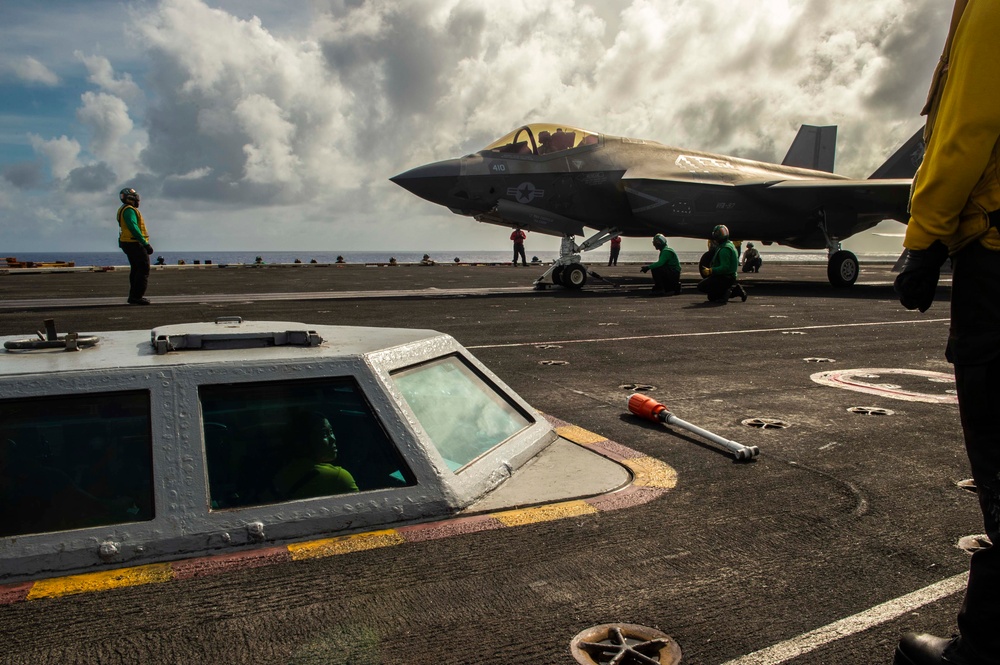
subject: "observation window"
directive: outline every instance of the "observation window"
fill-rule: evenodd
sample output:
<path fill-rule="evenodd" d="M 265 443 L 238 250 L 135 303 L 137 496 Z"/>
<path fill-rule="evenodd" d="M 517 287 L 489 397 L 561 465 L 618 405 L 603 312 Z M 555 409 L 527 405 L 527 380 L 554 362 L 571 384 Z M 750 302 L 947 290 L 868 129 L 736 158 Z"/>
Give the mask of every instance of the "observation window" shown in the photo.
<path fill-rule="evenodd" d="M 459 357 L 451 356 L 394 373 L 393 378 L 401 393 L 430 439 L 451 469 L 456 472 L 501 443 L 529 426 L 532 421 Z"/>
<path fill-rule="evenodd" d="M 484 150 L 496 153 L 543 156 L 561 152 L 584 146 L 598 144 L 599 138 L 597 134 L 569 126 L 546 123 L 534 123 L 519 128 L 488 145 Z"/>
<path fill-rule="evenodd" d="M 199 387 L 211 504 L 212 509 L 224 509 L 367 491 L 415 484 L 413 476 L 352 378 L 333 378 L 309 381 L 226 384 Z"/>
<path fill-rule="evenodd" d="M 0 536 L 40 533 L 152 520 L 154 516 L 152 455 L 149 394 L 143 391 L 0 400 Z"/>

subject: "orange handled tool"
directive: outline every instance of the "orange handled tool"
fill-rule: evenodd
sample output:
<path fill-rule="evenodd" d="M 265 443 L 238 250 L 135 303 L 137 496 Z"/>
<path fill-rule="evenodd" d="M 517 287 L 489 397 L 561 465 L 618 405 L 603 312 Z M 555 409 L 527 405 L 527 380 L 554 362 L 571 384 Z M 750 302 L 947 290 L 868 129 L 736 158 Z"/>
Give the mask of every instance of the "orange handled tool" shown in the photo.
<path fill-rule="evenodd" d="M 725 448 L 734 455 L 737 460 L 749 460 L 759 455 L 759 449 L 755 446 L 746 446 L 737 442 L 723 438 L 676 417 L 668 410 L 666 406 L 643 394 L 635 393 L 630 396 L 628 402 L 628 408 L 631 413 L 649 420 L 679 427 L 694 433 Z"/>

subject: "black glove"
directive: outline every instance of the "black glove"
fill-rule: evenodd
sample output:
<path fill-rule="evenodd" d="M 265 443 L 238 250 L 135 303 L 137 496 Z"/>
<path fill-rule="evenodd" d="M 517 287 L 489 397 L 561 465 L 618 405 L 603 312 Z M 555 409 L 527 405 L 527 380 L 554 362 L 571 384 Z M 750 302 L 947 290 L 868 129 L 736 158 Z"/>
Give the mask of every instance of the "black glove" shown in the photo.
<path fill-rule="evenodd" d="M 948 250 L 942 242 L 936 241 L 926 250 L 909 250 L 901 272 L 894 281 L 894 288 L 902 305 L 909 310 L 918 309 L 924 313 L 931 306 L 937 286 L 941 267 L 948 256 Z"/>
<path fill-rule="evenodd" d="M 650 270 L 649 266 L 642 266 L 640 269 L 642 273 L 645 273 L 649 271 Z"/>
<path fill-rule="evenodd" d="M 152 255 L 154 252 L 152 245 L 146 244 L 145 248 L 147 255 Z"/>

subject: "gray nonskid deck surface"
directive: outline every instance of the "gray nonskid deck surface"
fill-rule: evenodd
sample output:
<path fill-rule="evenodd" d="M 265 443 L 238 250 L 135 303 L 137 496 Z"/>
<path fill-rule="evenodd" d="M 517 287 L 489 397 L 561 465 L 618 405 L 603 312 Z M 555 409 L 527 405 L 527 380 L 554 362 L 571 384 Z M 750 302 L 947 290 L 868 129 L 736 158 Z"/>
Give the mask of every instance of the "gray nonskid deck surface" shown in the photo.
<path fill-rule="evenodd" d="M 677 486 L 650 503 L 623 509 L 204 578 L 0 606 L 5 645 L 0 662 L 569 663 L 569 639 L 591 625 L 623 621 L 659 628 L 680 642 L 686 665 L 724 663 L 778 644 L 766 662 L 886 664 L 900 633 L 913 628 L 949 635 L 962 593 L 906 607 L 898 616 L 869 610 L 967 571 L 968 556 L 954 545 L 961 536 L 982 531 L 975 496 L 954 486 L 968 474 L 956 406 L 898 400 L 821 385 L 809 376 L 834 369 L 905 369 L 951 373 L 943 357 L 949 288 L 942 282 L 938 301 L 925 315 L 904 310 L 894 298 L 888 266 L 863 266 L 860 283 L 848 291 L 830 288 L 822 265 L 772 266 L 744 281 L 750 300 L 710 307 L 694 289 L 694 269 L 685 268 L 685 294 L 651 299 L 637 266 L 594 267 L 621 286 L 531 292 L 532 268 L 442 266 L 430 268 L 174 271 L 153 272 L 149 307 L 128 307 L 94 299 L 118 299 L 128 289 L 124 272 L 0 276 L 2 300 L 90 299 L 90 305 L 6 307 L 0 311 L 0 333 L 32 335 L 44 318 L 55 318 L 59 332 L 137 328 L 226 316 L 338 324 L 409 326 L 450 333 L 537 409 L 668 464 L 678 472 Z M 696 437 L 629 416 L 624 403 L 636 383 L 686 421 L 762 450 L 756 462 L 742 464 Z M 288 294 L 296 292 L 422 292 L 384 297 L 210 301 L 207 294 Z M 861 627 L 832 642 L 812 642 L 801 656 L 793 639 L 860 613 Z M 754 429 L 740 423 L 756 417 L 788 422 L 786 429 Z M 939 392 L 911 377 L 884 377 L 883 382 Z M 893 415 L 867 416 L 847 411 L 858 405 L 893 410 Z"/>

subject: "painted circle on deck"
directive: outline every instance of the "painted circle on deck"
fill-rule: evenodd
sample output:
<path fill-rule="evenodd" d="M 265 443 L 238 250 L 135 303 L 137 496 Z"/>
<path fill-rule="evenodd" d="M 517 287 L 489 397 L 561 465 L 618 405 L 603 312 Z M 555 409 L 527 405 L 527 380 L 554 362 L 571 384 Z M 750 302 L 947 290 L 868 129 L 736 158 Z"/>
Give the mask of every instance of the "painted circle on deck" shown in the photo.
<path fill-rule="evenodd" d="M 949 391 L 948 386 L 954 386 L 954 375 L 925 370 L 890 368 L 859 368 L 823 372 L 812 374 L 811 379 L 820 384 L 906 401 L 946 404 L 957 404 L 957 398 L 952 387 Z"/>

